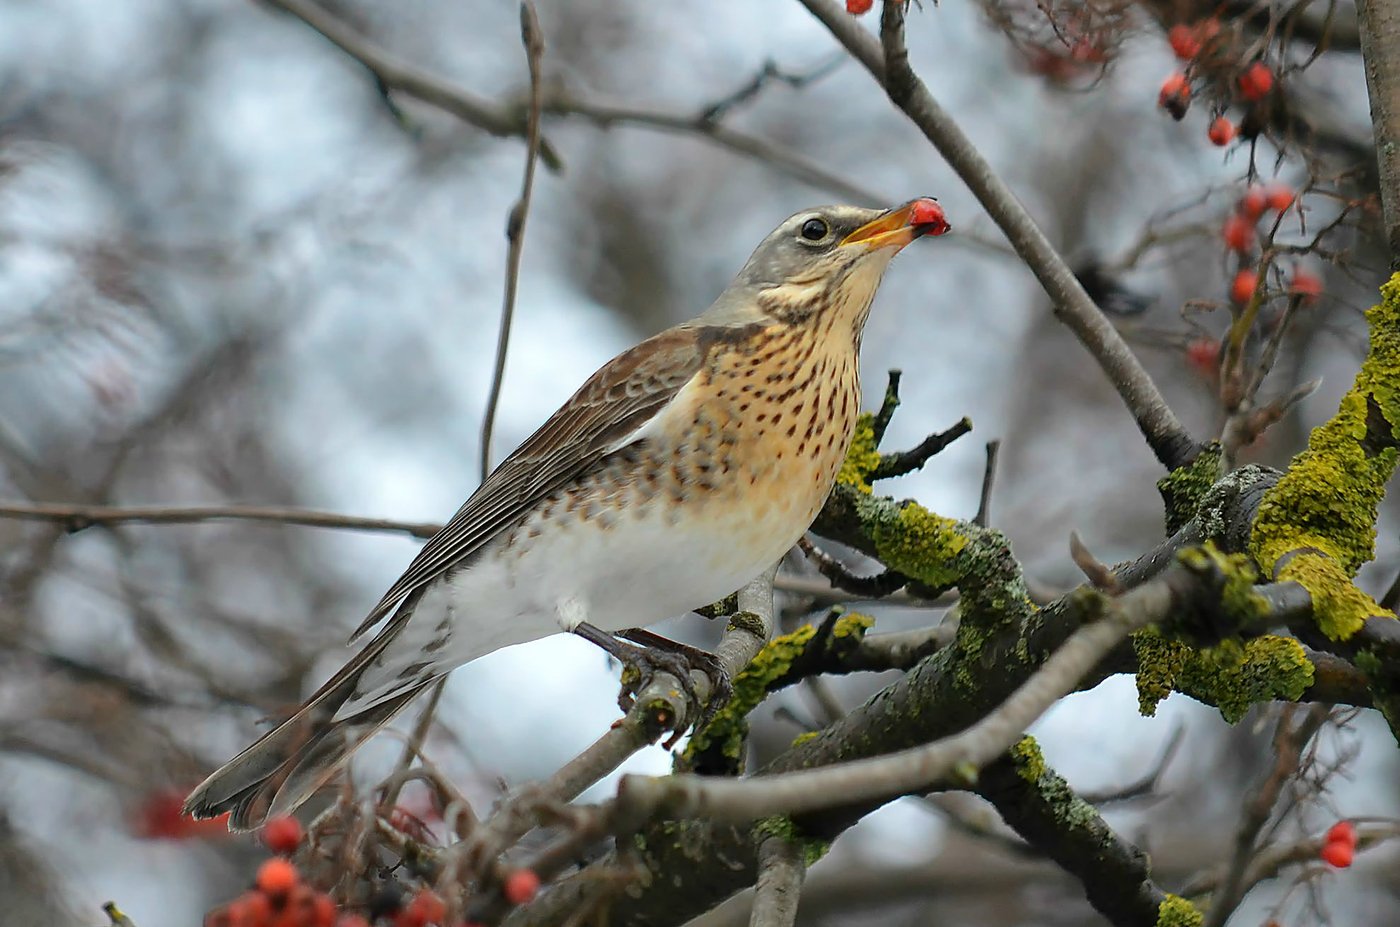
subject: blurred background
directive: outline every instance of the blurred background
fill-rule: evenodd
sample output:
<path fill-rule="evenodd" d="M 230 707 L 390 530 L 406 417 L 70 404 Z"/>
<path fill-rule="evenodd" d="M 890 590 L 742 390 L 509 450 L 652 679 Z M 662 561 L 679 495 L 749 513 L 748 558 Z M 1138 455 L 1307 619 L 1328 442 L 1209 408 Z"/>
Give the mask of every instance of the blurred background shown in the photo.
<path fill-rule="evenodd" d="M 525 147 L 381 88 L 365 68 L 285 11 L 246 0 L 0 0 L 0 499 L 125 505 L 218 503 L 298 506 L 412 521 L 444 521 L 474 488 L 506 263 L 505 219 L 519 191 Z M 1003 442 L 991 513 L 1036 581 L 1053 590 L 1079 582 L 1066 548 L 1073 527 L 1105 562 L 1136 556 L 1162 536 L 1158 466 L 1096 364 L 1053 318 L 1043 293 L 939 155 L 799 4 L 750 0 L 665 3 L 539 0 L 549 92 L 677 120 L 545 116 L 544 131 L 563 166 L 537 175 L 495 447 L 499 460 L 614 352 L 706 308 L 766 232 L 789 214 L 820 202 L 940 197 L 956 234 L 910 247 L 891 269 L 867 331 L 863 358 L 867 406 L 878 405 L 888 368 L 903 369 L 903 404 L 885 444 L 902 448 L 969 415 L 976 431 L 886 490 L 962 518 L 976 511 L 987 440 Z M 186 926 L 246 884 L 256 844 L 179 824 L 173 811 L 184 791 L 253 736 L 259 719 L 295 704 L 345 659 L 344 640 L 420 543 L 401 535 L 241 523 L 87 528 L 0 518 L 0 923 L 97 924 L 112 898 L 142 927 Z M 1157 108 L 1158 84 L 1174 66 L 1156 10 L 1132 8 L 1089 63 L 1038 35 L 1035 5 L 924 4 L 909 13 L 913 65 L 1096 291 L 1191 429 L 1206 436 L 1221 426 L 1213 369 L 1191 345 L 1220 337 L 1231 268 L 1218 232 L 1249 171 L 1249 145 L 1222 150 L 1206 142 L 1204 104 L 1178 124 Z M 1228 853 L 1242 798 L 1271 761 L 1267 711 L 1228 727 L 1214 711 L 1175 695 L 1150 719 L 1139 717 L 1132 678 L 1120 677 L 1061 703 L 1036 729 L 1051 763 L 1082 791 L 1111 790 L 1152 773 L 1180 739 L 1148 797 L 1109 806 L 1110 821 L 1150 852 L 1167 888 Z M 803 916 L 807 923 L 1096 924 L 1075 882 L 1014 845 L 989 809 L 967 796 L 893 803 L 844 836 L 812 873 Z M 616 667 L 587 643 L 556 638 L 493 655 L 453 674 L 428 751 L 484 809 L 506 784 L 547 775 L 616 718 Z M 1365 350 L 1364 320 L 1386 260 L 1363 222 L 1342 224 L 1304 264 L 1325 282 L 1323 297 L 1298 318 L 1265 394 L 1282 395 L 1319 376 L 1323 383 L 1241 456 L 1280 466 L 1333 410 Z M 522 107 L 528 84 L 514 0 L 338 0 L 325 6 L 373 43 L 492 102 Z M 1266 177 L 1343 191 L 1317 200 L 1314 226 L 1365 193 L 1370 130 L 1360 56 L 1340 41 L 1289 83 L 1332 143 L 1284 151 L 1261 139 L 1254 161 Z M 1395 815 L 1396 746 L 1382 723 L 1362 712 L 1319 739 L 1327 794 L 1303 794 L 1284 832 L 1315 834 L 1342 815 Z M 1400 878 L 1386 850 L 1289 892 L 1289 877 L 1254 894 L 1232 923 L 1303 923 L 1392 924 Z M 761 709 L 755 759 L 784 746 L 820 708 L 798 689 Z M 1400 565 L 1393 505 L 1362 583 L 1384 590 Z M 872 606 L 884 631 L 930 623 L 930 610 Z M 889 680 L 832 680 L 829 693 L 848 708 Z M 667 622 L 662 631 L 711 644 L 719 630 L 694 617 Z M 764 143 L 765 158 L 720 143 L 714 125 Z M 367 779 L 399 746 L 387 737 L 355 767 Z M 628 768 L 664 772 L 670 760 L 653 748 Z M 821 605 L 785 596 L 792 621 Z M 767 66 L 781 76 L 736 99 Z"/>

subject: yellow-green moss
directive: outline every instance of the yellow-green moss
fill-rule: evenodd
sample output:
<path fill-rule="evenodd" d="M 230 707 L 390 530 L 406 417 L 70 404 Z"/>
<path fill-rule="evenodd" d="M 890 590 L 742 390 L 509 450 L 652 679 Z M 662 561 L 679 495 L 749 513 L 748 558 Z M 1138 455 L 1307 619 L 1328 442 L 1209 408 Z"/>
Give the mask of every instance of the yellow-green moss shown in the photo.
<path fill-rule="evenodd" d="M 874 430 L 875 416 L 871 413 L 863 413 L 858 417 L 851 444 L 837 476 L 838 483 L 852 486 L 863 493 L 869 494 L 873 491 L 869 477 L 881 463 L 881 455 L 878 450 Z"/>
<path fill-rule="evenodd" d="M 820 735 L 821 731 L 809 731 L 798 734 L 791 742 L 790 747 L 794 748 L 798 747 L 815 739 Z"/>
<path fill-rule="evenodd" d="M 1159 906 L 1156 927 L 1200 927 L 1204 920 L 1202 912 L 1191 902 L 1184 898 L 1169 893 Z"/>
<path fill-rule="evenodd" d="M 1264 636 L 1245 641 L 1227 640 L 1215 647 L 1198 650 L 1183 642 L 1168 638 L 1151 628 L 1136 632 L 1133 639 L 1139 665 L 1137 682 L 1141 714 L 1152 717 L 1159 702 L 1174 690 L 1216 707 L 1227 722 L 1236 724 L 1254 704 L 1281 699 L 1297 701 L 1313 682 L 1314 668 L 1299 642 L 1291 638 Z"/>
<path fill-rule="evenodd" d="M 1180 467 L 1158 480 L 1157 487 L 1162 497 L 1165 509 L 1165 524 L 1167 536 L 1174 534 L 1193 517 L 1202 501 L 1221 474 L 1222 455 L 1220 446 L 1213 443 L 1206 448 L 1190 463 Z"/>
<path fill-rule="evenodd" d="M 1296 581 L 1311 594 L 1318 627 L 1332 639 L 1346 640 L 1360 628 L 1366 617 L 1385 613 L 1373 600 L 1349 581 L 1359 567 L 1373 557 L 1377 509 L 1397 462 L 1397 427 L 1400 423 L 1400 273 L 1382 287 L 1382 300 L 1366 313 L 1370 328 L 1370 348 L 1354 383 L 1333 418 L 1312 431 L 1307 449 L 1294 458 L 1287 472 L 1262 500 L 1252 529 L 1251 552 L 1262 568 L 1279 579 Z M 1279 561 L 1301 549 L 1281 566 Z"/>
<path fill-rule="evenodd" d="M 1026 735 L 1009 749 L 1010 755 L 1020 777 L 1033 785 L 1039 782 L 1048 770 L 1041 750 L 1036 740 L 1031 735 Z"/>
<path fill-rule="evenodd" d="M 803 655 L 817 634 L 818 628 L 808 624 L 769 642 L 733 680 L 733 690 L 730 700 L 705 727 L 692 736 L 680 758 L 681 765 L 689 767 L 700 753 L 716 748 L 729 760 L 737 763 L 741 756 L 743 741 L 747 733 L 747 715 L 764 699 L 775 683 L 790 674 L 794 661 Z M 836 619 L 827 645 L 839 652 L 856 648 L 873 623 L 873 617 L 858 613 L 851 613 Z"/>

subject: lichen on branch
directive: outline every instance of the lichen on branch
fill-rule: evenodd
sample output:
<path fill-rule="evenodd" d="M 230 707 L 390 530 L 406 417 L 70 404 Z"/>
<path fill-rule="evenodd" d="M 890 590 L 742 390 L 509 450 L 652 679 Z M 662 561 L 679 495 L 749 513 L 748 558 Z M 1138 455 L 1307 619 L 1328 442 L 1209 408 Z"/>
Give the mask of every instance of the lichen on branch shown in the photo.
<path fill-rule="evenodd" d="M 1331 640 L 1347 640 L 1358 631 L 1369 616 L 1386 614 L 1385 610 L 1350 581 L 1360 566 L 1374 557 L 1375 524 L 1379 505 L 1400 453 L 1400 276 L 1396 274 L 1381 288 L 1382 300 L 1366 314 L 1370 329 L 1370 348 L 1354 383 L 1332 419 L 1312 430 L 1307 449 L 1295 457 L 1284 476 L 1264 497 L 1254 522 L 1250 548 L 1261 568 L 1278 579 L 1299 582 L 1312 597 L 1317 625 Z"/>

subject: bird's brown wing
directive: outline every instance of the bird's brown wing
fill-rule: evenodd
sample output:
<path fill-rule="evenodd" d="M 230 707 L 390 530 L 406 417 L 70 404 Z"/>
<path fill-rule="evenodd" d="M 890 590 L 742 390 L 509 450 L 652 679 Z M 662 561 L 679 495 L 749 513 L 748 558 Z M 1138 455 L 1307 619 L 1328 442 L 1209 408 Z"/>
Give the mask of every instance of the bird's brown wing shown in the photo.
<path fill-rule="evenodd" d="M 621 447 L 640 428 L 660 412 L 702 367 L 710 340 L 693 326 L 680 326 L 659 334 L 616 357 L 592 376 L 560 409 L 490 474 L 445 527 L 432 537 L 353 634 L 351 642 L 365 633 L 401 602 L 477 552 L 484 544 L 511 526 L 546 497 L 569 484 L 605 456 Z"/>

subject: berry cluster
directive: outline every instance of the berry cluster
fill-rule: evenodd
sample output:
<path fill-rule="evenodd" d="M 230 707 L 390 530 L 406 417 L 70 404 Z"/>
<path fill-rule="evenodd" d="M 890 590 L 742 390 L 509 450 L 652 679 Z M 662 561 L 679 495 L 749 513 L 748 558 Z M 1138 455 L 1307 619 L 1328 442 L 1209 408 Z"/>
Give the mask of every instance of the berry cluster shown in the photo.
<path fill-rule="evenodd" d="M 1357 843 L 1357 835 L 1355 827 L 1350 821 L 1342 820 L 1333 825 L 1326 834 L 1320 856 L 1328 864 L 1337 868 L 1347 868 L 1352 864 Z"/>
<path fill-rule="evenodd" d="M 1247 189 L 1222 227 L 1222 237 L 1227 249 L 1239 256 L 1242 262 L 1248 260 L 1258 241 L 1257 223 L 1270 211 L 1282 213 L 1292 207 L 1296 198 L 1294 192 L 1285 185 L 1276 183 L 1264 186 L 1253 185 Z M 1233 279 L 1230 288 L 1230 297 L 1234 303 L 1242 305 L 1248 303 L 1258 288 L 1259 278 L 1257 270 L 1249 266 L 1242 266 Z M 1306 303 L 1315 302 L 1322 292 L 1322 281 L 1315 275 L 1301 268 L 1296 268 L 1289 283 L 1289 292 L 1303 298 Z"/>
<path fill-rule="evenodd" d="M 1229 37 L 1223 33 L 1221 22 L 1213 17 L 1193 23 L 1177 23 L 1167 33 L 1168 42 L 1177 58 L 1185 63 L 1183 70 L 1174 72 L 1165 79 L 1159 91 L 1158 104 L 1178 121 L 1185 117 L 1192 99 L 1192 79 L 1196 72 L 1207 68 L 1218 75 L 1221 68 L 1234 69 L 1226 54 Z M 1266 63 L 1255 60 L 1233 75 L 1233 97 L 1246 104 L 1255 104 L 1264 99 L 1272 92 L 1275 82 L 1274 73 Z M 1239 135 L 1239 127 L 1221 112 L 1217 112 L 1207 128 L 1207 136 L 1214 145 L 1225 147 Z"/>
<path fill-rule="evenodd" d="M 279 855 L 263 863 L 257 871 L 253 887 L 206 917 L 204 927 L 448 927 L 448 905 L 440 895 L 424 887 L 410 897 L 395 883 L 387 884 L 367 903 L 354 910 L 340 910 L 330 896 L 308 884 L 290 858 L 302 844 L 305 836 L 299 821 L 289 816 L 269 820 L 260 834 L 264 846 Z M 541 886 L 539 874 L 525 867 L 506 872 L 501 884 L 502 898 L 513 906 L 531 902 Z M 457 921 L 453 927 L 479 927 L 470 921 Z"/>

